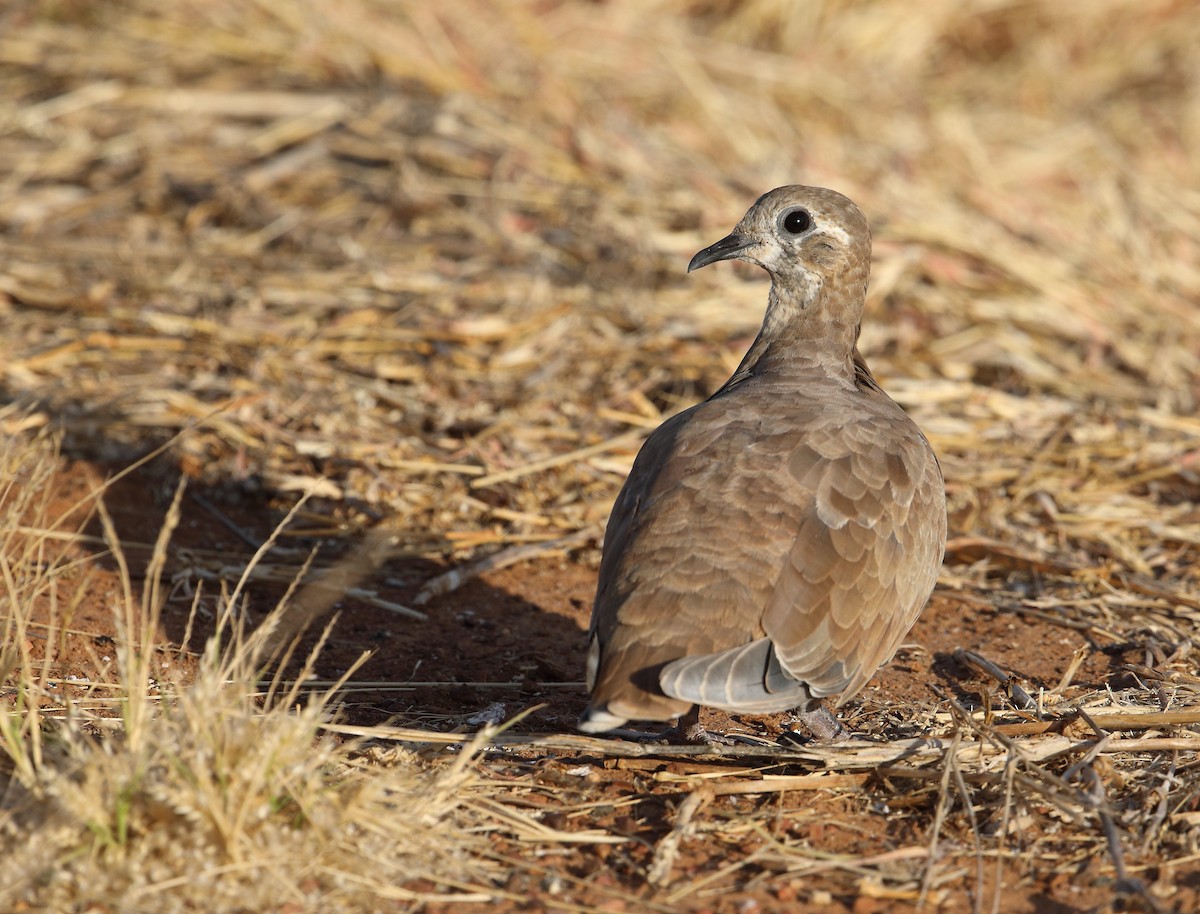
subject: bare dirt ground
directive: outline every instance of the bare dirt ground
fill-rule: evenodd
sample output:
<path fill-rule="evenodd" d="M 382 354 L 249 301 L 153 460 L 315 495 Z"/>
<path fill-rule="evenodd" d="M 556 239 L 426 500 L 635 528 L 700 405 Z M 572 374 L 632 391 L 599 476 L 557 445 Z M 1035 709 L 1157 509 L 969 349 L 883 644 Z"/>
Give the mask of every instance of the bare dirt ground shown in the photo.
<path fill-rule="evenodd" d="M 101 5 L 27 0 L 0 9 L 0 466 L 0 588 L 3 805 L 0 809 L 0 909 L 91 911 L 573 911 L 1193 911 L 1200 908 L 1200 305 L 1200 11 L 1176 0 L 1095 4 L 846 2 L 493 2 L 138 0 Z M 862 349 L 882 383 L 930 437 L 946 475 L 951 539 L 937 592 L 897 658 L 840 712 L 854 739 L 828 747 L 788 735 L 785 717 L 706 719 L 737 742 L 720 751 L 579 736 L 584 640 L 604 519 L 642 439 L 667 416 L 714 391 L 737 363 L 760 322 L 767 284 L 749 268 L 686 277 L 687 257 L 725 233 L 760 192 L 791 181 L 833 186 L 857 200 L 876 234 Z M 269 676 L 217 664 L 235 629 L 253 634 L 282 601 L 336 623 L 307 672 L 318 623 L 287 670 L 311 697 L 352 671 L 326 708 L 279 753 L 254 754 L 305 702 L 273 702 Z M 188 481 L 169 546 L 155 553 L 179 479 Z M 33 478 L 46 510 L 7 512 Z M 141 667 L 134 616 L 157 625 Z"/>
<path fill-rule="evenodd" d="M 921 875 L 931 860 L 929 821 L 943 798 L 936 779 L 914 786 L 880 773 L 853 784 L 706 798 L 707 826 L 683 837 L 663 885 L 649 892 L 645 882 L 699 778 L 808 774 L 813 764 L 772 760 L 772 751 L 754 759 L 673 757 L 669 746 L 652 747 L 646 757 L 623 757 L 627 743 L 586 740 L 574 750 L 568 742 L 553 749 L 515 746 L 486 753 L 480 762 L 489 778 L 521 786 L 518 805 L 538 812 L 553 829 L 612 835 L 623 843 L 565 843 L 531 861 L 521 842 L 497 833 L 493 851 L 513 866 L 490 904 L 500 910 L 552 909 L 729 911 L 790 910 L 873 912 L 907 908 L 921 895 Z M 338 723 L 472 733 L 483 723 L 529 711 L 508 734 L 569 734 L 587 698 L 581 678 L 587 621 L 595 579 L 594 546 L 575 558 L 551 557 L 478 576 L 453 593 L 429 601 L 424 620 L 409 619 L 352 598 L 338 602 L 341 619 L 320 656 L 317 676 L 336 680 L 365 651 L 372 653 L 344 687 Z M 840 714 L 847 727 L 870 738 L 893 740 L 931 735 L 929 722 L 950 696 L 967 708 L 996 707 L 998 721 L 1034 720 L 1036 715 L 1014 715 L 1004 689 L 955 656 L 960 649 L 981 653 L 1012 674 L 1031 695 L 1069 684 L 1057 697 L 1068 702 L 1140 684 L 1134 672 L 1153 659 L 1140 644 L 1094 638 L 1090 631 L 1012 609 L 1044 585 L 1033 568 L 999 573 L 983 594 L 943 588 L 935 595 L 895 660 Z M 1013 816 L 1006 860 L 979 859 L 972 828 L 995 834 L 1003 810 L 981 807 L 971 829 L 951 817 L 936 851 L 936 873 L 924 903 L 946 912 L 968 911 L 997 902 L 1003 911 L 1078 912 L 1109 908 L 1117 897 L 1136 907 L 1152 903 L 1119 887 L 1101 834 L 1077 833 L 1063 855 L 1053 808 L 1047 803 Z M 200 490 L 188 502 L 168 567 L 177 591 L 162 618 L 164 646 L 179 645 L 188 626 L 196 579 L 189 571 L 194 549 L 236 564 L 249 558 L 249 541 L 265 541 L 277 516 L 268 502 Z M 53 657 L 62 679 L 101 681 L 112 678 L 113 618 L 107 601 L 121 580 L 102 560 L 89 571 L 91 600 L 74 607 Z M 109 490 L 113 520 L 127 545 L 161 526 L 174 472 L 167 463 L 131 474 Z M 1161 856 L 1131 848 L 1124 861 L 1130 875 L 1169 894 L 1170 908 L 1183 912 L 1200 903 L 1200 870 L 1188 859 L 1164 867 Z M 376 596 L 405 606 L 443 567 L 424 560 L 391 563 L 370 586 Z M 789 728 L 785 715 L 736 718 L 706 710 L 705 725 L 763 747 L 775 746 Z M 61 507 L 72 505 L 106 474 L 102 466 L 76 461 L 56 481 Z M 801 876 L 763 852 L 779 839 L 801 843 L 813 856 Z M 252 617 L 276 604 L 283 586 L 253 586 L 247 606 Z M 186 679 L 196 660 L 188 652 L 165 650 L 163 667 Z M 1175 814 L 1200 811 L 1200 795 L 1194 794 Z M 189 643 L 206 637 L 203 612 Z M 1042 846 L 1055 848 L 1052 867 L 1038 853 Z"/>

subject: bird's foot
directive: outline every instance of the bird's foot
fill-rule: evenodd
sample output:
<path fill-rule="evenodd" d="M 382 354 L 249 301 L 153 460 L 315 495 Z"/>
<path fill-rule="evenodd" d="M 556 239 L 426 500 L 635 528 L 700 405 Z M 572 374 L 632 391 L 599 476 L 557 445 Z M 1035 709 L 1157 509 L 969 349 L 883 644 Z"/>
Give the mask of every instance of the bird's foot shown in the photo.
<path fill-rule="evenodd" d="M 711 732 L 700 726 L 689 728 L 674 726 L 664 731 L 652 732 L 622 728 L 608 731 L 603 736 L 610 738 L 616 738 L 638 743 L 681 746 L 694 745 L 726 746 L 737 744 L 736 740 L 718 733 Z"/>
<path fill-rule="evenodd" d="M 740 744 L 763 745 L 762 740 L 754 737 L 723 734 L 707 730 L 699 721 L 699 706 L 694 707 L 680 716 L 675 726 L 662 731 L 652 732 L 623 728 L 617 728 L 604 732 L 605 737 L 621 739 L 639 743 L 682 746 L 732 746 Z"/>
<path fill-rule="evenodd" d="M 809 733 L 812 742 L 819 744 L 835 742 L 849 738 L 851 734 L 842 725 L 837 717 L 824 704 L 811 711 L 797 711 L 790 723 L 790 729 L 783 734 L 783 740 L 794 741 L 801 739 L 793 728 L 798 725 Z"/>
<path fill-rule="evenodd" d="M 697 722 L 694 726 L 685 728 L 680 725 L 667 732 L 674 735 L 673 743 L 680 745 L 732 746 L 738 743 L 735 739 L 720 733 L 709 731 Z"/>
<path fill-rule="evenodd" d="M 653 734 L 638 734 L 637 741 L 670 745 L 685 746 L 707 745 L 712 746 L 728 746 L 736 744 L 736 740 L 718 733 L 708 731 L 699 723 L 699 707 L 695 707 L 681 715 L 676 725 L 664 731 Z"/>
<path fill-rule="evenodd" d="M 679 718 L 677 725 L 663 734 L 670 743 L 678 745 L 697 745 L 726 746 L 733 745 L 735 741 L 727 736 L 706 730 L 700 722 L 699 717 L 699 706 L 693 706 Z"/>

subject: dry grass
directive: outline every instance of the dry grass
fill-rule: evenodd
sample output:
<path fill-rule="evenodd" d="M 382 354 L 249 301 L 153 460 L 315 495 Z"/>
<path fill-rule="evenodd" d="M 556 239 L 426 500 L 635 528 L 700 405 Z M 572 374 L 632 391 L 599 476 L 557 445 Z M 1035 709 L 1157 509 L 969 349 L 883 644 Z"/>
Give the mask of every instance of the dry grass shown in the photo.
<path fill-rule="evenodd" d="M 948 699 L 925 708 L 863 708 L 889 741 L 920 730 L 945 741 L 916 763 L 905 810 L 933 841 L 898 859 L 824 861 L 860 876 L 859 891 L 912 900 L 977 877 L 935 853 L 939 833 L 987 864 L 1063 870 L 1099 854 L 1118 878 L 1121 841 L 1167 862 L 1130 873 L 1167 900 L 1200 851 L 1193 713 L 1200 586 L 1200 11 L 1180 0 L 1053 3 L 871 2 L 501 2 L 269 4 L 243 0 L 91 3 L 11 3 L 0 16 L 0 429 L 12 436 L 60 427 L 70 450 L 120 464 L 196 425 L 169 450 L 186 475 L 216 486 L 271 491 L 282 506 L 311 493 L 292 531 L 348 540 L 382 529 L 389 554 L 499 563 L 589 547 L 643 435 L 663 417 L 713 390 L 737 360 L 762 311 L 762 280 L 730 269 L 684 279 L 686 256 L 725 232 L 760 191 L 793 181 L 834 186 L 857 200 L 877 228 L 874 272 L 862 345 L 877 374 L 935 442 L 949 485 L 952 539 L 942 587 L 963 598 L 1083 631 L 1097 646 L 1136 645 L 1144 658 L 1127 693 L 1042 697 L 1039 712 L 959 713 Z M 117 743 L 44 726 L 38 709 L 48 673 L 21 651 L 23 610 L 72 595 L 44 542 L 4 531 L 6 663 L 21 703 L 4 736 L 15 772 L 9 796 L 52 799 L 9 806 L 6 872 L 39 873 L 27 862 L 81 848 L 102 896 L 160 911 L 193 888 L 148 866 L 161 842 L 179 842 L 220 874 L 204 891 L 236 894 L 293 855 L 346 874 L 345 893 L 381 859 L 397 868 L 371 885 L 404 886 L 407 870 L 386 852 L 389 793 L 429 783 L 430 818 L 459 821 L 469 769 L 431 774 L 406 761 L 378 773 L 320 737 L 328 696 L 291 715 L 249 703 L 246 678 L 149 706 Z M 677 828 L 759 837 L 757 880 L 816 866 L 805 846 L 697 802 Z M 229 720 L 221 771 L 240 781 L 237 798 L 203 795 L 195 700 Z M 23 457 L 0 478 L 12 517 L 28 515 L 44 495 L 46 461 Z M 151 776 L 173 771 L 158 750 L 168 746 L 194 775 L 185 798 Z M 122 604 L 131 631 L 154 609 L 131 586 Z M 194 557 L 198 577 L 237 578 L 222 556 Z M 287 582 L 304 563 L 301 557 L 248 572 Z M 491 815 L 510 815 L 510 788 L 489 782 Z M 468 840 L 462 863 L 461 882 L 487 882 Z M 1185 714 L 1131 729 L 1133 710 Z M 131 793 L 111 748 L 145 786 Z M 1033 851 L 1018 836 L 1053 822 Z M 373 841 L 357 870 L 345 847 Z M 276 737 L 289 748 L 270 760 L 257 753 Z M 840 777 L 862 771 L 846 759 L 826 763 Z M 1008 731 L 1050 719 L 1062 732 Z M 1062 723 L 1082 704 L 1097 724 Z M 45 772 L 75 772 L 51 793 Z M 23 880 L 21 892 L 69 891 Z M 669 849 L 653 873 L 669 883 Z M 716 893 L 743 870 L 712 878 Z M 307 826 L 282 825 L 299 808 Z"/>
<path fill-rule="evenodd" d="M 46 558 L 53 521 L 39 504 L 57 457 L 44 439 L 31 445 L 10 443 L 0 454 L 0 467 L 11 484 L 1 515 L 6 593 L 0 603 L 7 626 L 4 661 L 6 687 L 0 746 L 6 757 L 0 898 L 6 909 L 161 911 L 305 910 L 361 911 L 385 901 L 484 900 L 472 884 L 490 886 L 497 873 L 475 831 L 502 828 L 521 817 L 509 812 L 502 822 L 474 797 L 481 783 L 471 763 L 488 732 L 450 763 L 433 769 L 412 752 L 370 750 L 360 741 L 335 741 L 327 735 L 339 683 L 314 693 L 266 676 L 265 635 L 277 617 L 254 634 L 244 634 L 229 611 L 186 677 L 178 654 L 155 645 L 169 535 L 179 522 L 179 491 L 162 531 L 140 596 L 125 570 L 125 592 L 113 608 L 118 658 L 109 681 L 91 683 L 77 694 L 49 676 L 51 652 L 36 661 L 26 634 L 33 610 L 89 587 L 88 578 L 65 574 L 66 563 Z M 315 653 L 300 665 L 300 682 L 312 677 Z M 119 542 L 109 539 L 114 557 L 125 568 Z M 53 644 L 59 634 L 52 622 L 45 640 Z"/>

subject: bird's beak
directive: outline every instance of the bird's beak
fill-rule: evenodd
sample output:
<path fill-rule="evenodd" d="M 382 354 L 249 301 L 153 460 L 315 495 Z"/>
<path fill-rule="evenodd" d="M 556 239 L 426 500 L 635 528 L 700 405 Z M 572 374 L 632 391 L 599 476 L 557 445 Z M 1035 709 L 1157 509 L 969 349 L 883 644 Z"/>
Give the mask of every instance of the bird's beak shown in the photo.
<path fill-rule="evenodd" d="M 735 232 L 696 253 L 689 263 L 688 268 L 688 273 L 705 266 L 720 261 L 735 258 L 742 251 L 756 243 L 755 239 L 748 235 Z"/>

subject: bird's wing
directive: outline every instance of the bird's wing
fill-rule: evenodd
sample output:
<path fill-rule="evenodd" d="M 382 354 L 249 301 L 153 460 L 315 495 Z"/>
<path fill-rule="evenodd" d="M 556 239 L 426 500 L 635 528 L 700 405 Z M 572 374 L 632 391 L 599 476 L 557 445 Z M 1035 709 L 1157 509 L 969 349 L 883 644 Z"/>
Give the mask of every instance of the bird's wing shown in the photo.
<path fill-rule="evenodd" d="M 792 546 L 781 563 L 762 619 L 780 665 L 790 676 L 807 684 L 815 696 L 838 695 L 841 701 L 851 696 L 889 659 L 917 617 L 935 581 L 945 539 L 944 495 L 941 474 L 928 443 L 897 406 L 860 413 L 853 423 L 812 431 L 792 450 L 781 495 L 808 502 Z"/>
<path fill-rule="evenodd" d="M 772 467 L 778 467 L 781 453 L 761 419 L 746 416 L 745 411 L 709 401 L 664 423 L 645 443 L 609 518 L 592 619 L 593 657 L 588 681 L 595 686 L 595 676 L 623 683 L 655 664 L 739 645 L 762 635 L 761 615 L 778 567 L 790 545 L 789 518 L 775 518 L 764 524 L 774 508 L 767 488 Z M 760 491 L 767 504 L 759 505 L 755 493 Z"/>
<path fill-rule="evenodd" d="M 598 603 L 612 586 L 704 595 L 724 578 L 759 582 L 768 568 L 746 568 L 744 552 L 781 552 L 766 542 L 747 542 L 758 533 L 758 511 L 748 489 L 779 460 L 762 445 L 763 430 L 759 421 L 739 415 L 736 410 L 714 409 L 707 402 L 668 421 L 646 441 L 613 508 L 606 531 Z"/>

